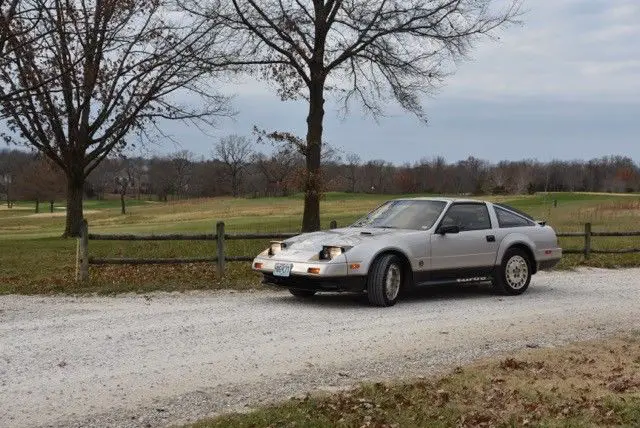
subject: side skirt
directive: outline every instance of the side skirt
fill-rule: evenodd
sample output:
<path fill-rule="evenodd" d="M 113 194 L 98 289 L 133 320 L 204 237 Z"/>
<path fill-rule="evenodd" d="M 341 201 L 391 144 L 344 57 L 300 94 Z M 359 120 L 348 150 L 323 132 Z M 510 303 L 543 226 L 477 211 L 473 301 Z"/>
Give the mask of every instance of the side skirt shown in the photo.
<path fill-rule="evenodd" d="M 488 266 L 486 267 L 478 267 L 462 269 L 442 270 L 419 272 L 414 272 L 415 284 L 417 286 L 448 285 L 446 284 L 465 284 L 485 282 L 492 280 L 495 266 Z"/>

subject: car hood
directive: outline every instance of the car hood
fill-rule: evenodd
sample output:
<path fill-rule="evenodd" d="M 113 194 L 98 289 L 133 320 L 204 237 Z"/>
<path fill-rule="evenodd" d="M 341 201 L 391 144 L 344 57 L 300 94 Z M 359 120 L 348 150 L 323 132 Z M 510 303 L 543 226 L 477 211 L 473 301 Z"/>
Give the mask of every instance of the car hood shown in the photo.
<path fill-rule="evenodd" d="M 356 227 L 352 228 L 347 228 L 301 234 L 285 240 L 285 247 L 275 255 L 268 258 L 275 261 L 306 262 L 318 260 L 319 254 L 324 246 L 351 247 L 355 247 L 359 245 L 376 245 L 376 241 L 381 241 L 379 245 L 387 242 L 392 235 L 394 239 L 406 234 L 414 233 L 417 231 L 397 229 L 367 228 Z M 266 256 L 266 251 L 261 255 Z"/>
<path fill-rule="evenodd" d="M 363 228 L 358 227 L 356 228 L 347 228 L 301 234 L 285 241 L 287 249 L 299 251 L 304 250 L 319 252 L 323 246 L 348 246 L 352 247 L 364 242 L 380 239 L 390 234 L 395 234 L 408 233 L 397 229 Z"/>

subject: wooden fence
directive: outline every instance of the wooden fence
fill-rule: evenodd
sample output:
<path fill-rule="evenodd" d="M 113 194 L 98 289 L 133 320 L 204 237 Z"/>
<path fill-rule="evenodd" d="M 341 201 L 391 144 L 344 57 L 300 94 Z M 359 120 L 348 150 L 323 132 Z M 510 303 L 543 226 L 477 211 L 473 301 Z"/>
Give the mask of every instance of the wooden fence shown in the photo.
<path fill-rule="evenodd" d="M 264 234 L 256 233 L 234 234 L 225 234 L 225 222 L 218 222 L 213 234 L 179 234 L 145 235 L 123 234 L 114 235 L 108 234 L 89 234 L 87 221 L 83 220 L 80 237 L 78 239 L 78 245 L 76 271 L 76 280 L 85 281 L 89 279 L 89 265 L 122 264 L 136 265 L 147 264 L 171 264 L 209 262 L 217 264 L 217 272 L 219 276 L 223 276 L 226 262 L 252 261 L 255 256 L 231 256 L 225 255 L 225 240 L 252 240 L 285 239 L 295 236 L 299 233 L 272 233 Z M 191 241 L 216 241 L 216 256 L 208 257 L 174 258 L 147 258 L 143 259 L 125 258 L 97 258 L 89 256 L 89 240 L 118 241 L 168 241 L 172 240 Z M 591 223 L 585 223 L 583 232 L 558 232 L 557 237 L 584 237 L 584 245 L 582 249 L 564 249 L 562 254 L 583 254 L 585 259 L 589 259 L 591 254 L 621 254 L 640 253 L 640 248 L 633 248 L 600 250 L 592 248 L 592 237 L 640 237 L 640 231 L 622 232 L 593 232 Z M 330 229 L 337 228 L 336 220 L 330 222 Z"/>
<path fill-rule="evenodd" d="M 76 279 L 80 281 L 87 281 L 89 277 L 89 265 L 122 264 L 134 265 L 151 264 L 175 264 L 208 262 L 217 264 L 217 274 L 220 276 L 224 275 L 225 263 L 229 262 L 252 261 L 255 256 L 231 256 L 225 255 L 225 240 L 252 240 L 285 239 L 298 235 L 300 233 L 270 233 L 264 234 L 256 233 L 234 234 L 225 234 L 225 222 L 218 222 L 213 234 L 173 234 L 151 235 L 120 234 L 116 235 L 106 234 L 89 234 L 87 221 L 83 219 L 78 245 L 76 261 Z M 89 240 L 118 241 L 216 241 L 216 253 L 214 257 L 168 258 L 96 258 L 89 255 Z M 338 223 L 333 219 L 330 223 L 330 229 L 335 229 Z"/>
<path fill-rule="evenodd" d="M 614 232 L 593 232 L 591 223 L 585 223 L 583 232 L 557 232 L 558 237 L 584 237 L 584 245 L 582 249 L 569 249 L 563 250 L 563 254 L 584 254 L 585 259 L 589 259 L 591 254 L 623 254 L 640 253 L 640 248 L 612 249 L 604 250 L 592 249 L 592 237 L 640 237 L 640 231 Z"/>

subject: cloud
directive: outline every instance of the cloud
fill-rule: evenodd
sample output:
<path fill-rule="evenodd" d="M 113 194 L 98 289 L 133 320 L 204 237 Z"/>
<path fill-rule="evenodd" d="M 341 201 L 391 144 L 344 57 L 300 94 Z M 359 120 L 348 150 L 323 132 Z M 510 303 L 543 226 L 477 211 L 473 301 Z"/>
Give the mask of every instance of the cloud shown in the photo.
<path fill-rule="evenodd" d="M 483 40 L 471 54 L 469 60 L 460 63 L 457 72 L 446 81 L 446 85 L 439 91 L 438 97 L 446 97 L 492 101 L 524 97 L 545 97 L 563 100 L 602 100 L 640 103 L 640 81 L 635 60 L 640 57 L 640 4 L 640 0 L 529 0 L 524 3 L 523 26 L 515 26 L 496 34 L 500 40 Z M 233 83 L 228 86 L 229 92 L 235 92 L 240 97 L 267 97 L 275 91 L 266 83 L 251 79 L 240 83 Z"/>
<path fill-rule="evenodd" d="M 637 68 L 634 59 L 640 57 L 640 45 L 637 41 L 640 34 L 640 4 L 627 0 L 575 0 L 571 1 L 540 0 L 526 4 L 527 11 L 523 18 L 525 25 L 514 27 L 502 33 L 499 42 L 485 41 L 476 51 L 471 62 L 461 65 L 456 75 L 451 78 L 443 92 L 445 96 L 465 97 L 490 100 L 500 98 L 542 96 L 570 100 L 590 100 L 605 97 L 612 100 L 640 102 L 640 81 L 637 77 Z"/>

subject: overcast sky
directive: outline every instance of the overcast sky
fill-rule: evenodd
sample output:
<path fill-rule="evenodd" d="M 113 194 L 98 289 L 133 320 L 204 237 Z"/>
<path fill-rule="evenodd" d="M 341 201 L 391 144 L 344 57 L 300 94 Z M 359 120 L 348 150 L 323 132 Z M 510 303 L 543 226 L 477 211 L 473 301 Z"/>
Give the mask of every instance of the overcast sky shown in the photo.
<path fill-rule="evenodd" d="M 536 158 L 543 161 L 554 159 L 587 159 L 608 155 L 627 155 L 640 162 L 640 23 L 640 0 L 527 0 L 525 6 L 524 25 L 511 28 L 501 34 L 501 40 L 484 42 L 472 53 L 470 61 L 460 64 L 458 70 L 436 96 L 424 101 L 430 124 L 424 125 L 411 115 L 391 105 L 387 116 L 377 123 L 356 109 L 345 120 L 329 102 L 325 119 L 325 141 L 347 153 L 356 151 L 364 160 L 383 159 L 398 164 L 441 155 L 451 162 L 473 156 L 489 160 Z M 219 128 L 205 135 L 192 127 L 171 123 L 162 127 L 181 144 L 167 143 L 153 150 L 164 153 L 185 149 L 207 157 L 219 136 L 233 133 L 250 136 L 253 125 L 269 130 L 286 130 L 304 137 L 306 106 L 300 102 L 282 102 L 267 84 L 253 82 L 242 85 L 227 85 L 223 92 L 236 94 L 233 105 L 238 112 L 236 118 L 222 121 Z"/>

